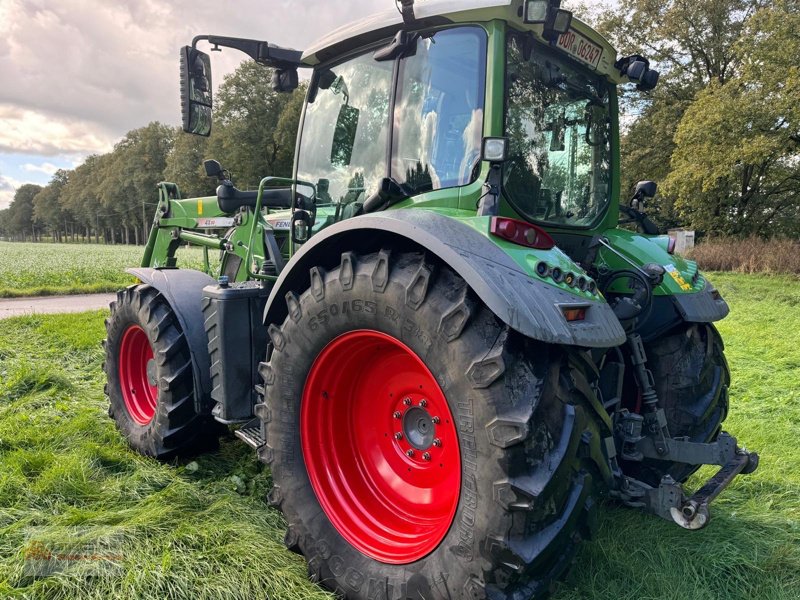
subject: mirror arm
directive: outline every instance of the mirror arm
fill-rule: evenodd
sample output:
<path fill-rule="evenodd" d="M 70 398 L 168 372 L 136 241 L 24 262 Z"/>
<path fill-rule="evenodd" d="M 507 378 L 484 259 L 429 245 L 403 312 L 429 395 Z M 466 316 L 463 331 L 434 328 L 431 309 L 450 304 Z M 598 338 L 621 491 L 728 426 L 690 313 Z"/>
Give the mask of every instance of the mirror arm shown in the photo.
<path fill-rule="evenodd" d="M 197 43 L 201 41 L 207 41 L 213 46 L 212 50 L 220 51 L 220 46 L 238 50 L 246 54 L 259 63 L 271 67 L 281 69 L 302 67 L 301 61 L 302 51 L 280 47 L 265 41 L 212 35 L 197 35 L 192 42 L 192 47 L 196 48 Z"/>

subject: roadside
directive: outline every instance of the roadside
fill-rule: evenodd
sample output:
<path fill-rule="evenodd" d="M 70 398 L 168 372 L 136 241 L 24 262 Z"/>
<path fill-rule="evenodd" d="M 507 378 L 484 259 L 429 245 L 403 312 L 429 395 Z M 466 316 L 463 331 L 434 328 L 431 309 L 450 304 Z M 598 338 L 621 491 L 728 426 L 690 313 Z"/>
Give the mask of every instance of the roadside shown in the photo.
<path fill-rule="evenodd" d="M 0 298 L 0 319 L 31 314 L 72 313 L 107 308 L 110 302 L 116 298 L 115 294 L 104 293 L 106 294 L 88 294 L 61 296 L 50 296 L 15 298 Z"/>

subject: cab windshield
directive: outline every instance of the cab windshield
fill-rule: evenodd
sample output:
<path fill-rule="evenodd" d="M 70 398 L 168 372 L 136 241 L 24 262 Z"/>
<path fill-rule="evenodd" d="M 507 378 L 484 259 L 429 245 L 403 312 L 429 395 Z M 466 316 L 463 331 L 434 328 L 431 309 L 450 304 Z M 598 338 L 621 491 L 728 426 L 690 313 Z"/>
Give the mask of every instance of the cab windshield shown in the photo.
<path fill-rule="evenodd" d="M 310 91 L 303 122 L 296 177 L 315 184 L 320 202 L 336 205 L 336 219 L 357 215 L 364 200 L 377 191 L 382 178 L 391 177 L 408 197 L 428 191 L 464 185 L 477 178 L 482 137 L 485 79 L 486 32 L 477 26 L 460 26 L 420 35 L 405 55 L 395 61 L 375 61 L 374 50 L 338 63 L 318 68 Z"/>
<path fill-rule="evenodd" d="M 513 207 L 529 220 L 554 225 L 572 227 L 590 227 L 601 218 L 609 202 L 610 190 L 610 145 L 611 123 L 608 106 L 608 85 L 599 77 L 557 56 L 522 36 L 514 34 L 509 36 L 507 52 L 507 100 L 505 126 L 510 142 L 509 160 L 504 169 L 504 190 Z"/>

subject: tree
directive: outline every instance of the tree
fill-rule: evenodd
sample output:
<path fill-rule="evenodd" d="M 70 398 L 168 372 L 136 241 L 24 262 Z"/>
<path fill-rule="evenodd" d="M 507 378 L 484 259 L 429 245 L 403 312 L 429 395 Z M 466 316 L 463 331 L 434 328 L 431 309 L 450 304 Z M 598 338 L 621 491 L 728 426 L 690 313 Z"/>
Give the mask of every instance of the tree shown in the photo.
<path fill-rule="evenodd" d="M 66 222 L 72 220 L 68 210 L 64 209 L 61 203 L 61 194 L 67 182 L 67 171 L 59 169 L 53 176 L 49 184 L 40 190 L 33 199 L 34 210 L 33 215 L 34 221 L 50 230 L 51 236 L 57 241 L 61 241 L 61 230 L 66 236 L 67 230 Z"/>
<path fill-rule="evenodd" d="M 797 235 L 800 231 L 800 74 L 796 65 L 796 57 L 800 51 L 800 10 L 795 3 L 780 1 L 770 7 L 759 10 L 748 22 L 735 49 L 739 72 L 725 82 L 715 81 L 700 93 L 681 121 L 675 137 L 676 146 L 665 188 L 676 197 L 676 206 L 681 216 L 694 227 L 719 233 L 739 235 L 756 234 L 766 236 L 778 233 Z"/>
<path fill-rule="evenodd" d="M 664 181 L 671 172 L 671 160 L 676 148 L 675 136 L 684 114 L 699 93 L 713 81 L 723 85 L 740 70 L 742 56 L 736 49 L 749 18 L 767 1 L 763 0 L 634 0 L 601 13 L 597 26 L 619 50 L 620 56 L 642 54 L 662 73 L 658 87 L 648 95 L 626 89 L 621 100 L 625 128 L 621 142 L 621 190 L 624 197 L 637 181 L 645 179 Z M 655 219 L 665 226 L 675 225 L 680 217 L 674 207 L 675 197 L 663 187 L 655 206 Z"/>
<path fill-rule="evenodd" d="M 167 158 L 164 179 L 176 183 L 180 189 L 182 197 L 189 197 L 213 195 L 217 183 L 206 175 L 201 163 L 207 158 L 208 138 L 187 133 L 178 128 L 175 133 L 175 142 L 172 150 Z"/>
<path fill-rule="evenodd" d="M 302 104 L 303 88 L 296 90 L 291 94 L 274 92 L 271 85 L 272 70 L 252 61 L 248 61 L 241 64 L 236 71 L 225 78 L 217 94 L 214 116 L 214 129 L 207 148 L 208 157 L 218 159 L 233 175 L 239 187 L 255 188 L 263 177 L 269 175 L 291 177 L 295 138 L 288 132 L 296 130 L 299 120 L 299 108 Z M 281 118 L 287 106 L 291 106 L 286 115 L 281 123 Z"/>
<path fill-rule="evenodd" d="M 42 188 L 41 186 L 33 184 L 25 184 L 17 188 L 11 204 L 8 209 L 8 226 L 11 232 L 24 240 L 29 234 L 32 241 L 36 241 L 37 236 L 37 232 L 33 218 L 33 209 L 34 211 L 33 199 Z"/>
<path fill-rule="evenodd" d="M 97 190 L 107 218 L 112 218 L 111 231 L 113 243 L 114 225 L 122 225 L 127 237 L 130 227 L 134 228 L 136 239 L 141 229 L 143 241 L 147 236 L 147 231 L 151 222 L 157 200 L 157 183 L 163 180 L 168 156 L 173 146 L 175 130 L 171 127 L 157 122 L 153 122 L 144 127 L 129 131 L 123 139 L 116 144 L 108 162 L 107 170 Z"/>
<path fill-rule="evenodd" d="M 106 217 L 103 213 L 99 187 L 104 180 L 111 157 L 111 153 L 101 155 L 91 155 L 80 165 L 68 173 L 67 182 L 61 191 L 60 202 L 64 208 L 70 211 L 79 226 L 83 229 L 85 241 L 90 241 L 92 229 L 95 233 L 95 240 L 99 241 L 101 217 L 104 225 Z"/>

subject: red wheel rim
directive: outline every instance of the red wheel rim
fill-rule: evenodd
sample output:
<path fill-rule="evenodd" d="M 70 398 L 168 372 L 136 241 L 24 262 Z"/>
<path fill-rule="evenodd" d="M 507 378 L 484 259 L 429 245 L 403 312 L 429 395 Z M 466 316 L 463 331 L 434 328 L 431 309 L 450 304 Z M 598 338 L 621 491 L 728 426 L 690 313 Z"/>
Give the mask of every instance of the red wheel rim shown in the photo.
<path fill-rule="evenodd" d="M 437 547 L 449 530 L 458 504 L 461 476 L 461 461 L 455 424 L 443 392 L 422 360 L 407 346 L 391 336 L 373 330 L 359 330 L 340 335 L 321 351 L 311 368 L 304 390 L 301 408 L 301 446 L 312 487 L 325 513 L 338 531 L 350 544 L 369 557 L 389 564 L 406 564 L 424 557 Z"/>
<path fill-rule="evenodd" d="M 120 346 L 119 355 L 119 375 L 121 392 L 128 412 L 134 421 L 142 426 L 151 422 L 155 414 L 158 395 L 156 380 L 154 353 L 144 330 L 139 325 L 131 325 L 124 332 Z"/>

